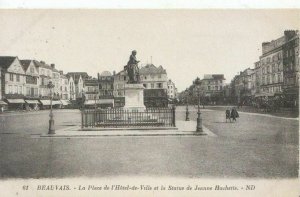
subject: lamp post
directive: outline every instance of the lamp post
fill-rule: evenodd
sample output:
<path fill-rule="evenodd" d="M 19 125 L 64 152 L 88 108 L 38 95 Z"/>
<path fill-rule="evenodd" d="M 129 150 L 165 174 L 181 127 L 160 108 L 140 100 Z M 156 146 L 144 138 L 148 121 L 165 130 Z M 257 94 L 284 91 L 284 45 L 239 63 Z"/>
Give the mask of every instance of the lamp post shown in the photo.
<path fill-rule="evenodd" d="M 53 117 L 54 117 L 52 109 L 53 92 L 54 85 L 53 85 L 51 81 L 50 81 L 47 86 L 47 87 L 50 91 L 50 111 L 49 118 L 50 116 L 49 123 L 49 127 L 48 134 L 55 134 L 54 124 L 54 120 Z"/>
<path fill-rule="evenodd" d="M 187 88 L 185 91 L 186 95 L 186 116 L 185 121 L 190 121 L 189 116 L 188 102 L 188 95 L 189 97 L 188 92 L 189 92 Z"/>
<path fill-rule="evenodd" d="M 197 114 L 198 115 L 197 120 L 196 133 L 199 135 L 205 135 L 207 134 L 203 132 L 202 125 L 202 119 L 200 109 L 200 99 L 201 87 L 201 83 L 199 78 L 198 77 L 196 81 L 195 82 L 195 84 L 197 89 L 198 103 L 197 109 L 198 107 Z"/>

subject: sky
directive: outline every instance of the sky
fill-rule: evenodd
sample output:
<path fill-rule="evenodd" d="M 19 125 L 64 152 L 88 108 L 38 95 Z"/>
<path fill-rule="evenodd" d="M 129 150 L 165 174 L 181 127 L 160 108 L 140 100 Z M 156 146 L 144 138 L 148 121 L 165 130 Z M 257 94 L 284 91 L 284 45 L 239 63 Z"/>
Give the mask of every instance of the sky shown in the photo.
<path fill-rule="evenodd" d="M 202 79 L 204 74 L 224 74 L 227 84 L 239 72 L 249 67 L 254 68 L 254 62 L 258 61 L 261 54 L 261 42 L 270 41 L 282 37 L 285 29 L 299 29 L 300 17 L 299 10 L 286 10 L 282 9 L 272 10 L 257 9 L 248 10 L 244 9 L 236 10 L 223 9 L 207 10 L 152 10 L 148 9 L 132 10 L 84 10 L 80 9 L 72 10 L 38 9 L 34 10 L 0 10 L 0 56 L 17 56 L 21 59 L 31 59 L 42 60 L 49 64 L 54 63 L 57 69 L 65 71 L 64 73 L 77 71 L 86 72 L 90 75 L 96 77 L 98 72 L 107 71 L 120 71 L 127 62 L 132 50 L 137 50 L 137 59 L 141 61 L 141 66 L 151 62 L 157 66 L 162 65 L 166 70 L 169 78 L 174 82 L 180 92 L 190 85 L 198 75 Z"/>

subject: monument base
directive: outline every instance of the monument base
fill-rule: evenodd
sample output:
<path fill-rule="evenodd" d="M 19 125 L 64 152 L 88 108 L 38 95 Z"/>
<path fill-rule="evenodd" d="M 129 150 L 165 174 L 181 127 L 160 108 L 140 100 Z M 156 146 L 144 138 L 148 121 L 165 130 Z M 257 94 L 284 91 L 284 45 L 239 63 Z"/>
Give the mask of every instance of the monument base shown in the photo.
<path fill-rule="evenodd" d="M 125 84 L 125 106 L 122 108 L 131 112 L 144 112 L 146 108 L 144 104 L 144 96 L 143 92 L 144 88 L 142 84 Z"/>

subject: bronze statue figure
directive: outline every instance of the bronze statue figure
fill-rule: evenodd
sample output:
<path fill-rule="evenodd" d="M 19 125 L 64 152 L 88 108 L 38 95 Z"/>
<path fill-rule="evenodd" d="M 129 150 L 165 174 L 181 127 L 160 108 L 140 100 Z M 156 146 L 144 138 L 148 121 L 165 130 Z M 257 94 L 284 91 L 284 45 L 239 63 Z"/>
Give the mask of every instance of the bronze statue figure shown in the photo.
<path fill-rule="evenodd" d="M 141 61 L 137 61 L 136 56 L 137 52 L 134 50 L 133 50 L 131 55 L 130 56 L 129 60 L 127 64 L 124 68 L 125 71 L 127 71 L 129 77 L 129 81 L 127 83 L 129 84 L 140 83 L 139 72 L 138 63 Z"/>

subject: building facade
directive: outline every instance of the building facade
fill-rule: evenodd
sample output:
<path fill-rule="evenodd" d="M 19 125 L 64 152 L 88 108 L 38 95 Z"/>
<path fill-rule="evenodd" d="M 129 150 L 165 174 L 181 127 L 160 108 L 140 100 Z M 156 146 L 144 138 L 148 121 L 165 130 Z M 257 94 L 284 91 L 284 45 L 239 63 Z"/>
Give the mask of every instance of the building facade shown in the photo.
<path fill-rule="evenodd" d="M 202 88 L 201 88 L 204 92 L 204 96 L 205 98 L 203 102 L 214 104 L 222 103 L 224 100 L 223 90 L 224 84 L 225 79 L 223 74 L 205 74 L 203 79 L 201 81 L 200 79 L 201 83 Z"/>
<path fill-rule="evenodd" d="M 254 92 L 255 92 L 253 83 L 255 83 L 256 82 L 252 80 L 255 79 L 256 79 L 255 72 L 255 70 L 250 68 L 248 68 L 243 71 L 242 71 L 237 75 L 235 76 L 231 82 L 231 89 L 233 97 L 234 103 L 236 103 L 239 105 L 247 105 L 251 104 L 254 96 Z"/>
<path fill-rule="evenodd" d="M 167 73 L 165 69 L 161 66 L 157 67 L 152 64 L 148 64 L 145 66 L 141 67 L 139 72 L 140 76 L 141 83 L 142 83 L 145 89 L 144 90 L 144 103 L 146 107 L 166 107 L 168 106 L 167 81 L 168 83 Z"/>
<path fill-rule="evenodd" d="M 68 94 L 69 100 L 74 101 L 76 100 L 76 89 L 74 80 L 72 76 L 70 76 L 66 75 L 66 76 L 68 79 Z"/>
<path fill-rule="evenodd" d="M 59 71 L 60 75 L 60 98 L 64 100 L 69 100 L 70 98 L 70 94 L 69 81 L 67 77 L 65 77 L 67 76 L 63 74 L 63 71 Z"/>
<path fill-rule="evenodd" d="M 114 76 L 108 71 L 104 71 L 100 74 L 98 73 L 99 91 L 100 98 L 101 97 L 112 97 L 114 94 Z"/>
<path fill-rule="evenodd" d="M 285 99 L 285 105 L 291 107 L 298 107 L 299 105 L 299 76 L 300 78 L 299 71 L 299 31 L 289 30 L 284 32 L 284 35 L 286 39 L 286 41 L 284 45 L 282 50 L 283 56 L 283 94 Z"/>
<path fill-rule="evenodd" d="M 2 86 L 2 96 L 4 97 L 8 97 L 13 94 L 23 96 L 24 92 L 24 89 L 26 81 L 26 77 L 24 69 L 19 60 L 18 57 L 6 56 L 1 56 L 0 59 L 0 66 L 2 70 L 2 82 L 1 80 Z"/>
<path fill-rule="evenodd" d="M 33 61 L 31 60 L 20 60 L 21 63 L 24 69 L 26 76 L 25 83 L 25 87 L 24 95 L 28 98 L 38 98 L 39 96 L 39 74 L 37 69 Z"/>
<path fill-rule="evenodd" d="M 86 79 L 90 79 L 89 75 L 85 72 L 69 72 L 66 74 L 68 78 L 72 77 L 75 85 L 75 95 L 76 99 L 82 99 L 83 94 L 84 90 L 84 85 L 86 84 L 84 84 Z"/>
<path fill-rule="evenodd" d="M 42 98 L 50 98 L 50 90 L 49 90 L 47 85 L 48 85 L 52 78 L 52 70 L 51 66 L 50 66 L 43 61 L 39 61 L 33 60 L 34 63 L 38 71 L 39 75 L 39 97 Z"/>
<path fill-rule="evenodd" d="M 50 67 L 51 65 L 52 73 L 52 80 L 51 78 L 52 83 L 54 86 L 53 90 L 54 94 L 54 97 L 57 99 L 61 99 L 62 92 L 61 87 L 61 83 L 60 72 L 55 68 L 55 64 L 51 64 Z"/>
<path fill-rule="evenodd" d="M 277 39 L 270 42 L 266 42 L 262 43 L 262 54 L 260 57 L 260 63 L 262 75 L 261 79 L 260 90 L 261 94 L 259 95 L 271 97 L 275 95 L 276 94 L 281 94 L 282 92 L 283 80 L 283 53 L 282 48 L 286 38 L 284 36 L 282 37 Z"/>
<path fill-rule="evenodd" d="M 100 104 L 99 97 L 99 87 L 98 80 L 94 78 L 95 79 L 87 79 L 85 80 L 85 84 L 83 94 L 85 99 L 84 104 L 87 107 L 92 107 L 90 108 L 96 107 Z"/>
<path fill-rule="evenodd" d="M 114 107 L 115 100 L 114 99 L 114 76 L 108 71 L 104 71 L 100 74 L 98 73 L 99 94 L 100 103 L 100 107 L 103 108 L 110 107 Z M 115 74 L 115 72 L 112 73 Z"/>
<path fill-rule="evenodd" d="M 167 92 L 168 98 L 172 100 L 177 99 L 177 89 L 174 82 L 170 79 L 169 79 L 167 83 Z"/>

